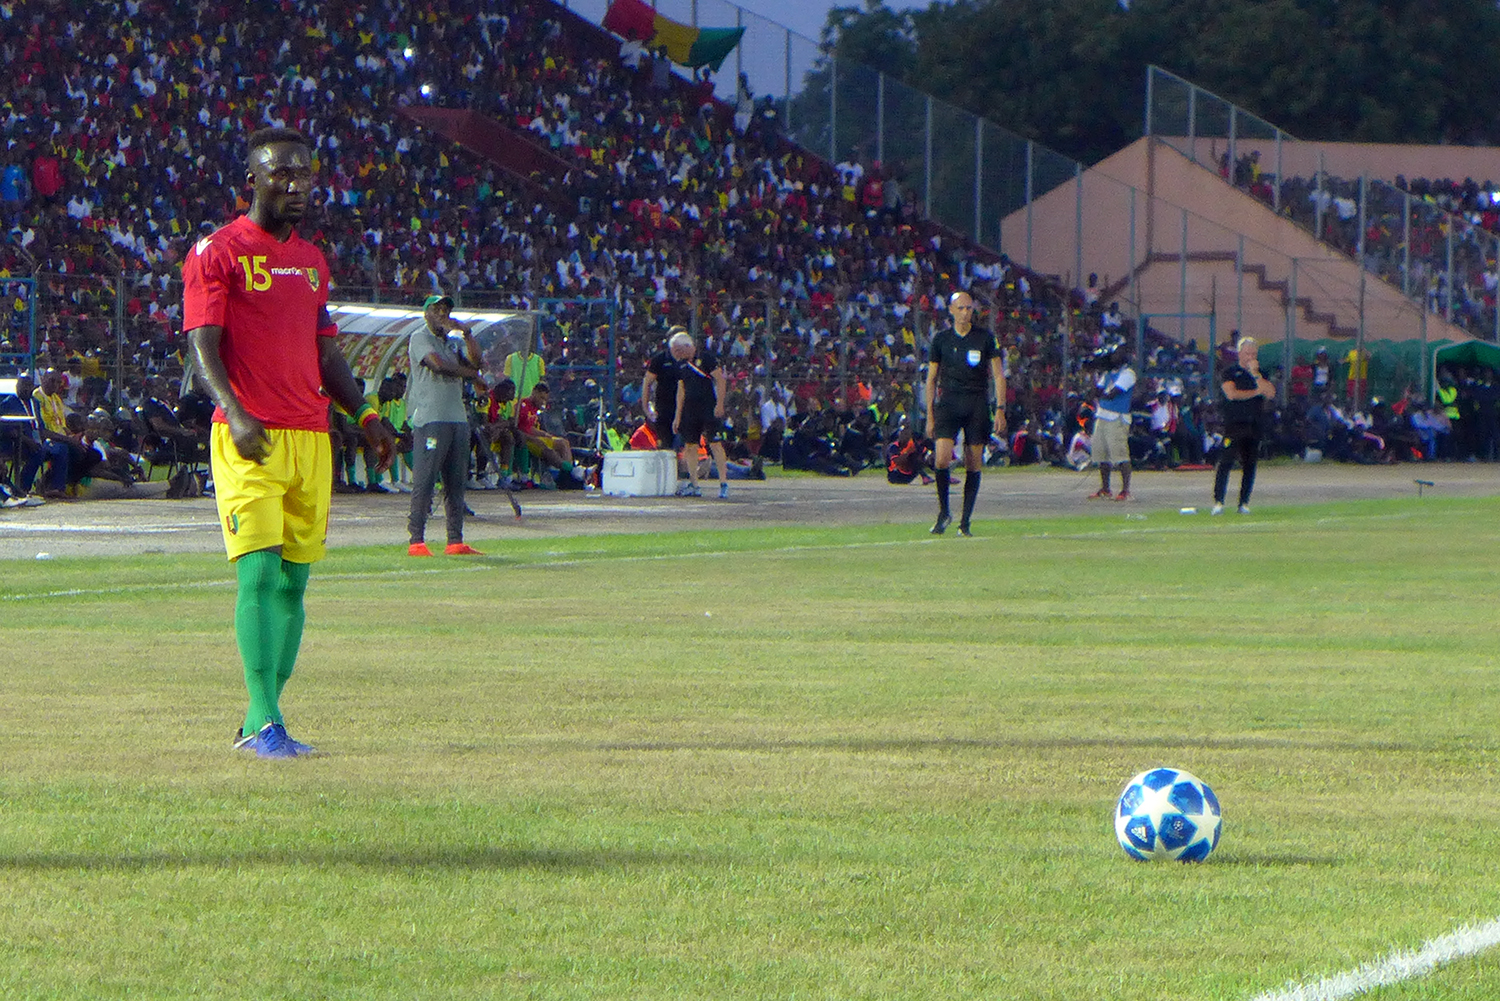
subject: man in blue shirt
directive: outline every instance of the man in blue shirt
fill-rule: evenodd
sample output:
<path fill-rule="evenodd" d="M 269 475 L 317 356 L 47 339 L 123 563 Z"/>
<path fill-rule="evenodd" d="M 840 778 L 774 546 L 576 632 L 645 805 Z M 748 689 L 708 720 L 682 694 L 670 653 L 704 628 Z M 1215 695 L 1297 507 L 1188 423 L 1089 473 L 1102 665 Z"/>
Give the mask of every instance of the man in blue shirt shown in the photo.
<path fill-rule="evenodd" d="M 1115 341 L 1101 350 L 1101 359 L 1106 367 L 1096 380 L 1098 394 L 1095 417 L 1095 427 L 1091 440 L 1092 459 L 1099 464 L 1101 487 L 1092 498 L 1125 501 L 1130 498 L 1131 459 L 1129 449 L 1132 398 L 1137 376 L 1127 361 L 1127 351 L 1123 341 Z M 1116 496 L 1111 491 L 1111 469 L 1119 469 L 1121 476 L 1121 492 Z"/>
<path fill-rule="evenodd" d="M 14 224 L 26 199 L 28 186 L 25 171 L 18 163 L 12 162 L 7 164 L 0 174 L 0 201 L 3 205 L 6 214 L 5 223 Z"/>

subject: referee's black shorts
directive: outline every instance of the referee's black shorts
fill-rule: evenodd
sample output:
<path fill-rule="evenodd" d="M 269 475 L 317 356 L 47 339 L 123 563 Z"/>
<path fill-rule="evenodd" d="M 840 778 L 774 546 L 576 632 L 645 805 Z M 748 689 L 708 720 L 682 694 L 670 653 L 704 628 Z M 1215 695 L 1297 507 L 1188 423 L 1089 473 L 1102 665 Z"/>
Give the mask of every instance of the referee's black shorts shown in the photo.
<path fill-rule="evenodd" d="M 987 442 L 994 428 L 988 400 L 985 396 L 945 396 L 934 405 L 934 427 L 930 433 L 932 438 L 954 440 L 962 429 L 966 446 L 981 446 Z"/>

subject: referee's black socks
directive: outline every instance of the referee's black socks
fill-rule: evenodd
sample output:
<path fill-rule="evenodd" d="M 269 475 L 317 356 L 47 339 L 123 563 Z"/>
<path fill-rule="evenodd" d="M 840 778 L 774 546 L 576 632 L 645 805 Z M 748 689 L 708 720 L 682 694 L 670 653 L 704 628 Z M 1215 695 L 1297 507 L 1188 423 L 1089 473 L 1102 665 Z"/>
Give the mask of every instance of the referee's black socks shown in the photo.
<path fill-rule="evenodd" d="M 969 525 L 979 489 L 981 478 L 980 471 L 966 471 L 963 489 L 963 511 L 960 525 L 965 528 Z"/>
<path fill-rule="evenodd" d="M 939 505 L 940 517 L 950 517 L 949 493 L 951 480 L 951 469 L 946 467 L 936 469 L 936 486 Z"/>

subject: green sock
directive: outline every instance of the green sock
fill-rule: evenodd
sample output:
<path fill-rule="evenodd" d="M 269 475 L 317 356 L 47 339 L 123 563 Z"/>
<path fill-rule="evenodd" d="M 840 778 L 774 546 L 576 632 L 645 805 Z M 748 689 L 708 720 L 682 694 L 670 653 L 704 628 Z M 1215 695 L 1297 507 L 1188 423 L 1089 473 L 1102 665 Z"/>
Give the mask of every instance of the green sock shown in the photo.
<path fill-rule="evenodd" d="M 281 616 L 280 641 L 276 658 L 276 691 L 278 699 L 278 720 L 279 716 L 279 697 L 294 669 L 298 655 L 305 617 L 304 597 L 311 565 L 282 560 L 277 592 L 279 611 Z"/>
<path fill-rule="evenodd" d="M 279 553 L 269 550 L 261 550 L 243 555 L 236 563 L 238 587 L 235 615 L 235 634 L 243 665 L 249 706 L 241 733 L 254 734 L 269 721 L 279 722 L 276 679 L 280 618 L 276 593 L 281 573 L 281 559 Z"/>

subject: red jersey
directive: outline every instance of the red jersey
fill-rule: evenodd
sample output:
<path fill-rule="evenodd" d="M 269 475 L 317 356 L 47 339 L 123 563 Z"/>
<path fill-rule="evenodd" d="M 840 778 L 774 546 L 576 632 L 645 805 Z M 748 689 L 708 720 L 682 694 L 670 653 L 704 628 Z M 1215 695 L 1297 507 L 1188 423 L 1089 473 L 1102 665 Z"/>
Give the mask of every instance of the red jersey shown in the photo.
<path fill-rule="evenodd" d="M 518 402 L 516 411 L 517 427 L 520 432 L 533 435 L 537 433 L 539 421 L 539 410 L 528 398 Z"/>
<path fill-rule="evenodd" d="M 270 428 L 328 431 L 328 398 L 322 393 L 317 337 L 337 334 L 335 325 L 320 329 L 317 321 L 328 300 L 328 265 L 322 252 L 295 232 L 283 243 L 244 216 L 195 243 L 183 264 L 184 293 L 183 328 L 186 332 L 202 326 L 223 327 L 220 351 L 232 390 L 247 411 Z M 226 419 L 221 408 L 216 408 L 212 419 L 223 424 Z"/>

